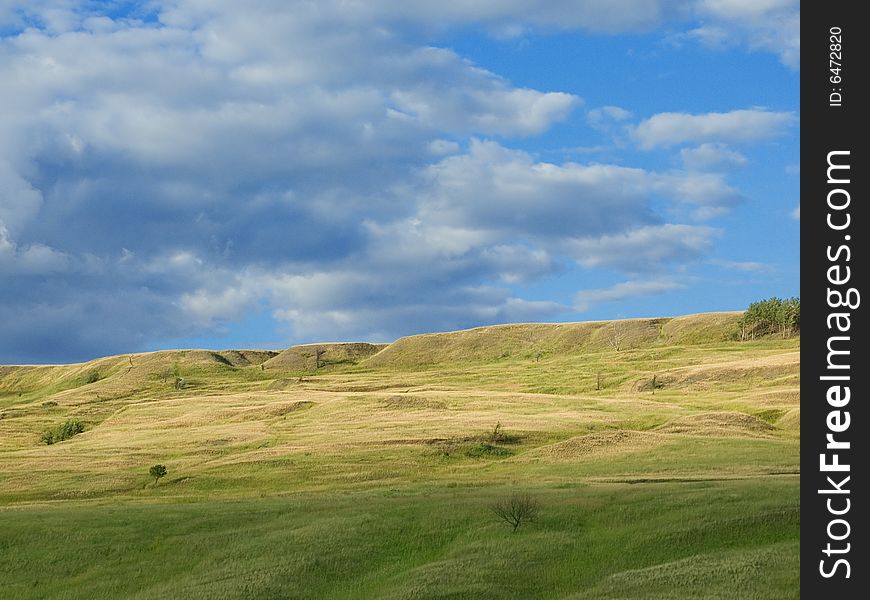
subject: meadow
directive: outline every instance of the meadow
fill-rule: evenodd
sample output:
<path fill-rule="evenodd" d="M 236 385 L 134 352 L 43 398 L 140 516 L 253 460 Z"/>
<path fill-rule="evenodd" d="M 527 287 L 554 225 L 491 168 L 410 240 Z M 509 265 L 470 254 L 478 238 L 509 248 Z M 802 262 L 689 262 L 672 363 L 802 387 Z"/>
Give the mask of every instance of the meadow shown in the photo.
<path fill-rule="evenodd" d="M 799 598 L 799 337 L 735 340 L 738 313 L 714 313 L 676 318 L 587 323 L 510 325 L 404 338 L 389 345 L 319 344 L 274 351 L 168 351 L 110 357 L 74 366 L 0 366 L 0 598 L 83 598 L 541 599 Z M 538 517 L 513 531 L 490 508 L 515 494 L 528 494 L 540 504 Z M 81 422 L 85 431 L 48 445 L 42 435 L 70 420 Z M 148 468 L 164 464 L 168 474 L 155 482 Z"/>

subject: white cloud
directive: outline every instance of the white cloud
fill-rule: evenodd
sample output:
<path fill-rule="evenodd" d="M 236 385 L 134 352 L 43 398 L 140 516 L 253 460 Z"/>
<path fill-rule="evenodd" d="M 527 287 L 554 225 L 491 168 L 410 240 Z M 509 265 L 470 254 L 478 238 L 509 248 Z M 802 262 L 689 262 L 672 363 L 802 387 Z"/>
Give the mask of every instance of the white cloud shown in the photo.
<path fill-rule="evenodd" d="M 796 208 L 791 211 L 790 216 L 794 219 L 799 221 L 800 219 L 800 206 L 799 204 Z"/>
<path fill-rule="evenodd" d="M 714 168 L 735 168 L 745 166 L 748 162 L 745 156 L 723 144 L 709 142 L 693 148 L 684 148 L 680 150 L 680 157 L 684 166 L 691 170 L 704 170 Z"/>
<path fill-rule="evenodd" d="M 710 38 L 697 32 L 717 30 L 720 36 L 753 49 L 771 51 L 790 67 L 798 68 L 800 52 L 798 0 L 749 2 L 737 0 L 554 0 L 544 3 L 533 0 L 480 0 L 472 3 L 455 0 L 431 2 L 409 0 L 400 4 L 387 0 L 320 0 L 315 7 L 299 1 L 250 0 L 243 5 L 227 0 L 160 0 L 132 5 L 130 14 L 120 22 L 100 14 L 100 4 L 80 3 L 73 0 L 7 0 L 0 8 L 0 23 L 12 27 L 40 24 L 53 34 L 79 30 L 90 31 L 111 31 L 156 12 L 162 24 L 182 29 L 204 31 L 200 41 L 209 58 L 216 57 L 241 59 L 262 49 L 270 41 L 257 39 L 257 30 L 246 25 L 246 20 L 257 19 L 267 28 L 275 23 L 287 28 L 286 10 L 292 12 L 297 33 L 313 26 L 324 31 L 326 22 L 339 30 L 377 29 L 385 26 L 421 28 L 436 31 L 473 24 L 481 25 L 497 38 L 518 37 L 530 30 L 577 30 L 601 33 L 643 32 L 665 25 L 702 22 L 693 32 L 702 41 Z M 247 33 L 249 50 L 233 46 L 227 27 L 235 34 Z"/>
<path fill-rule="evenodd" d="M 705 220 L 725 214 L 729 209 L 741 201 L 739 193 L 726 182 L 723 175 L 719 173 L 699 172 L 690 171 L 686 172 L 677 171 L 670 173 L 654 176 L 653 181 L 654 189 L 686 204 L 693 208 L 692 217 L 697 220 Z"/>
<path fill-rule="evenodd" d="M 509 285 L 537 280 L 558 271 L 559 260 L 568 256 L 584 267 L 612 268 L 627 272 L 660 271 L 670 263 L 697 260 L 709 251 L 715 229 L 677 224 L 648 224 L 656 219 L 650 194 L 672 192 L 672 203 L 681 204 L 692 196 L 696 174 L 678 173 L 661 174 L 611 165 L 552 164 L 537 162 L 528 154 L 486 141 L 472 140 L 466 153 L 447 157 L 422 171 L 418 182 L 396 188 L 395 194 L 415 208 L 401 219 L 364 221 L 367 244 L 356 253 L 332 264 L 320 262 L 313 266 L 285 264 L 271 268 L 247 269 L 242 276 L 230 273 L 208 275 L 199 289 L 185 295 L 182 305 L 194 322 L 218 323 L 266 299 L 277 318 L 288 323 L 297 336 L 315 336 L 316 331 L 333 338 L 355 334 L 388 338 L 403 334 L 402 324 L 412 322 L 424 330 L 517 320 L 548 318 L 570 309 L 552 301 L 536 301 L 512 296 L 508 290 L 484 285 L 480 281 Z"/>
<path fill-rule="evenodd" d="M 797 120 L 793 112 L 777 112 L 754 108 L 721 113 L 690 114 L 684 113 L 659 113 L 642 122 L 634 128 L 633 134 L 643 148 L 648 149 L 664 146 L 687 143 L 719 142 L 732 143 L 747 143 L 779 136 L 786 128 L 795 124 Z"/>
<path fill-rule="evenodd" d="M 46 275 L 62 271 L 68 267 L 70 260 L 67 255 L 43 244 L 36 243 L 21 247 L 11 238 L 8 230 L 0 220 L 0 274 L 7 276 L 18 275 L 33 276 Z"/>
<path fill-rule="evenodd" d="M 723 36 L 747 45 L 750 49 L 771 51 L 778 55 L 783 63 L 793 69 L 799 68 L 800 58 L 800 0 L 701 0 L 697 6 L 697 13 L 702 18 L 711 20 L 718 25 L 699 28 L 694 31 L 702 41 L 713 41 L 714 45 L 720 44 Z M 719 30 L 715 39 L 709 34 L 709 30 Z"/>
<path fill-rule="evenodd" d="M 595 305 L 611 302 L 616 302 L 635 297 L 654 295 L 663 293 L 684 287 L 684 285 L 672 279 L 659 279 L 657 280 L 640 280 L 623 282 L 607 288 L 585 290 L 578 292 L 575 296 L 574 307 L 577 312 L 586 312 Z"/>
<path fill-rule="evenodd" d="M 639 272 L 657 271 L 666 263 L 676 261 L 686 262 L 698 259 L 711 249 L 712 239 L 718 232 L 714 229 L 707 227 L 673 224 L 646 226 L 622 233 L 592 238 L 580 238 L 567 241 L 565 245 L 568 252 L 582 265 L 589 268 L 614 268 L 628 272 Z"/>
<path fill-rule="evenodd" d="M 587 113 L 587 120 L 593 128 L 606 132 L 610 130 L 614 124 L 621 123 L 633 116 L 631 112 L 623 108 L 616 106 L 604 106 L 594 109 L 590 109 Z"/>
<path fill-rule="evenodd" d="M 563 93 L 543 93 L 528 89 L 504 89 L 494 82 L 491 89 L 471 91 L 458 88 L 444 89 L 439 86 L 421 85 L 411 90 L 396 91 L 391 96 L 391 100 L 400 111 L 426 127 L 436 129 L 446 129 L 460 133 L 479 133 L 505 135 L 530 135 L 543 132 L 555 122 L 562 120 L 580 102 L 575 96 Z"/>
<path fill-rule="evenodd" d="M 408 333 L 403 324 L 412 323 L 425 330 L 456 329 L 475 325 L 540 319 L 567 312 L 570 308 L 551 301 L 514 298 L 505 289 L 471 284 L 462 275 L 461 269 L 452 274 L 453 285 L 444 285 L 443 272 L 417 269 L 410 273 L 371 269 L 363 270 L 344 269 L 296 275 L 252 269 L 228 278 L 213 277 L 214 287 L 205 287 L 185 297 L 183 307 L 188 318 L 213 325 L 225 319 L 227 312 L 239 312 L 258 298 L 269 297 L 275 318 L 286 323 L 297 340 L 309 341 L 363 339 L 389 341 Z M 422 297 L 419 291 L 408 286 L 418 286 L 426 293 Z"/>
<path fill-rule="evenodd" d="M 740 198 L 721 173 L 659 172 L 617 164 L 544 161 L 529 153 L 509 149 L 509 139 L 546 133 L 583 104 L 579 97 L 566 91 L 520 87 L 446 49 L 426 45 L 449 28 L 473 26 L 521 35 L 530 30 L 640 31 L 689 18 L 686 3 L 654 0 L 459 2 L 316 2 L 179 0 L 138 3 L 127 17 L 110 19 L 101 4 L 56 0 L 13 1 L 0 7 L 0 20 L 13 32 L 0 39 L 0 80 L 12 93 L 0 95 L 0 310 L 15 317 L 0 319 L 0 362 L 21 354 L 68 360 L 115 352 L 210 331 L 263 305 L 289 324 L 297 339 L 391 337 L 417 331 L 552 317 L 571 309 L 559 303 L 522 296 L 510 287 L 541 280 L 572 260 L 583 267 L 658 272 L 675 263 L 697 260 L 709 252 L 714 229 L 671 222 L 684 212 L 700 219 L 726 210 Z M 653 131 L 653 144 L 728 142 L 727 127 L 699 128 L 694 120 L 679 142 Z M 590 121 L 624 126 L 631 114 L 619 106 L 602 106 L 587 113 Z"/>
<path fill-rule="evenodd" d="M 613 231 L 643 222 L 650 218 L 647 187 L 651 178 L 645 170 L 609 165 L 582 165 L 574 163 L 559 165 L 537 162 L 527 153 L 507 149 L 495 142 L 472 140 L 468 153 L 450 157 L 425 170 L 425 199 L 420 209 L 421 219 L 427 223 L 469 228 L 536 237 L 575 235 L 585 232 L 600 232 Z"/>

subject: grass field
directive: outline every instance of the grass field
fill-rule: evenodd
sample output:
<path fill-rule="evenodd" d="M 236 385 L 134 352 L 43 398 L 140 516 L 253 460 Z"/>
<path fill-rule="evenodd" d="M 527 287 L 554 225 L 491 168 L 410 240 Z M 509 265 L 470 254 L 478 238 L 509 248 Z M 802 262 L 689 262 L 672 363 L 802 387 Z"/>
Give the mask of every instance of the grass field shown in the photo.
<path fill-rule="evenodd" d="M 0 598 L 77 598 L 505 598 L 616 599 L 639 598 L 799 598 L 799 338 L 732 342 L 735 312 L 678 318 L 577 324 L 504 326 L 407 338 L 388 346 L 323 344 L 283 351 L 172 351 L 106 358 L 79 365 L 0 368 L 0 573 Z M 512 531 L 489 510 L 493 503 L 517 493 L 531 494 L 540 504 L 539 518 Z M 39 435 L 69 419 L 81 420 L 86 430 L 65 441 L 45 446 Z M 168 475 L 155 484 L 147 471 L 155 463 L 166 464 Z"/>

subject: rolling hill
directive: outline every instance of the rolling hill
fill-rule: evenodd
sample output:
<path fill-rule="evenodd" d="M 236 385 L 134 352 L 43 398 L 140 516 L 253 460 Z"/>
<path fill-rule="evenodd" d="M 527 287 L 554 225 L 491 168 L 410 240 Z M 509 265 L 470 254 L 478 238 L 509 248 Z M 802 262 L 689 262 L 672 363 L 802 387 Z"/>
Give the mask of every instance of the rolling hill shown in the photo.
<path fill-rule="evenodd" d="M 585 323 L 519 324 L 405 337 L 388 345 L 357 343 L 296 346 L 282 352 L 177 350 L 108 357 L 74 365 L 0 367 L 0 545 L 8 558 L 0 567 L 1 588 L 16 598 L 548 598 L 795 597 L 798 591 L 800 396 L 800 337 L 735 341 L 736 313 L 712 313 L 682 317 Z M 540 516 L 512 533 L 489 508 L 516 493 L 532 495 L 540 504 Z M 82 423 L 83 433 L 46 446 L 41 434 L 68 421 Z M 168 475 L 156 482 L 147 474 L 153 464 L 166 465 Z"/>

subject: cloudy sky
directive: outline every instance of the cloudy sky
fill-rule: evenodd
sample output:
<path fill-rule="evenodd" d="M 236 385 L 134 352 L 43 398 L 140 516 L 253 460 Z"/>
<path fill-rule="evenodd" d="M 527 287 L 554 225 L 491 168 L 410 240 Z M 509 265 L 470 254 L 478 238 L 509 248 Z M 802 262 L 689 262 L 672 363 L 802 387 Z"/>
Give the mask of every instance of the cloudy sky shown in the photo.
<path fill-rule="evenodd" d="M 582 320 L 740 309 L 759 298 L 799 294 L 799 2 L 795 0 L 493 0 L 465 1 L 307 0 L 0 0 L 0 363 L 66 362 L 125 352 L 182 347 L 280 347 L 309 341 L 348 340 L 388 341 L 402 335 L 505 322 Z"/>

